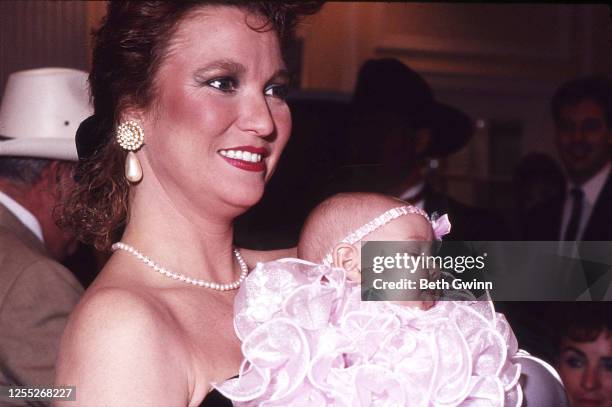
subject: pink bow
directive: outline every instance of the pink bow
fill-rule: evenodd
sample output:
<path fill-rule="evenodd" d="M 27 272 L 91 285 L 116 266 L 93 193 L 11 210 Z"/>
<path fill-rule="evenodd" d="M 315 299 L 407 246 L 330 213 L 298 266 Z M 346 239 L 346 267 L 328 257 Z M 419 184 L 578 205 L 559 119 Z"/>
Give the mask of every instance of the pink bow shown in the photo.
<path fill-rule="evenodd" d="M 448 214 L 446 214 L 438 218 L 434 219 L 431 222 L 434 233 L 436 240 L 441 241 L 443 236 L 447 235 L 451 230 L 451 224 L 448 218 Z"/>

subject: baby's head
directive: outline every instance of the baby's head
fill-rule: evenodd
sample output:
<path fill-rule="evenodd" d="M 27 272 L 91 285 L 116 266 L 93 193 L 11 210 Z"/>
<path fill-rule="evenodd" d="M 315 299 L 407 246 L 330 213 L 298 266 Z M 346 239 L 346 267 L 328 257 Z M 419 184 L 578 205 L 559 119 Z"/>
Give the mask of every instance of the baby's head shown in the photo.
<path fill-rule="evenodd" d="M 320 263 L 327 260 L 332 266 L 344 268 L 349 279 L 359 281 L 361 266 L 361 241 L 419 241 L 432 242 L 435 238 L 431 224 L 425 213 L 413 207 L 407 207 L 405 202 L 386 195 L 371 193 L 343 193 L 331 197 L 317 206 L 308 217 L 302 229 L 298 246 L 298 257 L 313 262 Z M 394 218 L 387 222 L 375 222 L 377 226 L 382 223 L 381 227 L 363 226 L 391 210 L 395 210 L 387 216 Z M 365 236 L 352 235 L 357 231 L 368 232 Z M 350 241 L 346 241 L 350 234 Z"/>

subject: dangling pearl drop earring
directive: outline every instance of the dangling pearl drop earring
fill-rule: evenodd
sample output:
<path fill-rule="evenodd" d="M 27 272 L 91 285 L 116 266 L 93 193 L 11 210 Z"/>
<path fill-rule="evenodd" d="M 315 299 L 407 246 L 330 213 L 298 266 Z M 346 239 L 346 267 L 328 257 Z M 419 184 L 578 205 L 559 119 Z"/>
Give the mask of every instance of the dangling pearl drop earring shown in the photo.
<path fill-rule="evenodd" d="M 144 142 L 144 131 L 141 125 L 132 119 L 127 121 L 123 122 L 117 127 L 116 136 L 117 143 L 124 149 L 128 151 L 125 163 L 125 176 L 128 181 L 132 183 L 136 183 L 140 182 L 143 176 L 142 168 L 139 161 L 134 152 L 142 146 Z"/>

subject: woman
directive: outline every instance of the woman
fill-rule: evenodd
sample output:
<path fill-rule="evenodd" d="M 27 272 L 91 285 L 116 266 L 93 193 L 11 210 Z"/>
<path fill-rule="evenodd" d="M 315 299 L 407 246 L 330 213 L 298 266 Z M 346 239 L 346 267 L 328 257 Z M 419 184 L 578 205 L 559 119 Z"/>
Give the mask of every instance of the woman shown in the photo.
<path fill-rule="evenodd" d="M 612 407 L 612 317 L 609 303 L 605 302 L 584 303 L 567 303 L 563 308 L 557 307 L 558 313 L 564 317 L 560 323 L 558 347 L 558 369 L 570 399 L 570 406 L 575 407 Z"/>
<path fill-rule="evenodd" d="M 123 2 L 109 4 L 108 16 L 97 35 L 90 78 L 95 114 L 80 133 L 77 141 L 81 162 L 76 174 L 79 186 L 68 206 L 65 220 L 78 230 L 81 238 L 106 248 L 125 219 L 125 231 L 109 262 L 84 296 L 67 325 L 58 359 L 56 384 L 76 386 L 79 405 L 131 405 L 198 406 L 215 383 L 236 375 L 242 356 L 232 323 L 232 310 L 235 291 L 246 274 L 246 266 L 275 256 L 256 252 L 234 252 L 232 221 L 261 198 L 266 182 L 272 174 L 291 131 L 290 112 L 284 100 L 288 78 L 281 52 L 298 13 L 314 12 L 318 5 L 289 5 L 266 3 Z"/>

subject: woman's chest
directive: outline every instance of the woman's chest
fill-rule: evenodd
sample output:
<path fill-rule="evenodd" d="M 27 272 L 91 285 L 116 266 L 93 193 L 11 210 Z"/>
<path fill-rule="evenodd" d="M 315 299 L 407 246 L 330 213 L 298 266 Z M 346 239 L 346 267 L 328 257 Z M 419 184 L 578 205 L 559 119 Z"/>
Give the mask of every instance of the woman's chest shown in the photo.
<path fill-rule="evenodd" d="M 224 380 L 237 374 L 242 358 L 240 343 L 234 332 L 233 321 L 233 301 L 189 293 L 178 298 L 174 296 L 168 296 L 169 314 L 172 320 L 171 324 L 176 331 L 187 353 L 187 357 L 192 368 L 196 382 L 201 383 L 203 379 L 207 382 Z"/>

